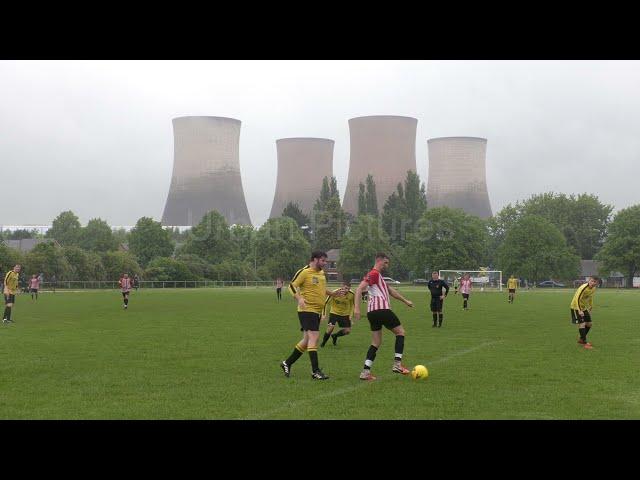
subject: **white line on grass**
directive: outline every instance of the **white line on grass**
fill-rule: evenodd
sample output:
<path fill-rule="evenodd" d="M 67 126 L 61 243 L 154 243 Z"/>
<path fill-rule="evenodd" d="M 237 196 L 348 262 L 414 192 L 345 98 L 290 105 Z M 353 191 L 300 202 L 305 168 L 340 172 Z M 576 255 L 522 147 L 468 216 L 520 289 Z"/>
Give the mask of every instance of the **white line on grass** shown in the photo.
<path fill-rule="evenodd" d="M 282 406 L 272 410 L 255 415 L 249 415 L 241 419 L 247 420 L 256 419 L 263 419 L 272 415 L 298 406 L 305 403 L 314 402 L 320 399 L 328 398 L 352 392 L 367 385 L 369 383 L 358 380 L 356 385 L 341 389 L 332 391 L 322 395 L 314 396 L 313 398 L 296 401 L 288 401 Z M 495 340 L 497 341 L 486 342 L 473 347 L 455 352 L 430 362 L 429 365 L 443 363 L 453 358 L 461 356 L 478 350 L 482 348 L 502 342 L 502 340 Z M 375 381 L 377 383 L 384 381 L 384 377 Z"/>

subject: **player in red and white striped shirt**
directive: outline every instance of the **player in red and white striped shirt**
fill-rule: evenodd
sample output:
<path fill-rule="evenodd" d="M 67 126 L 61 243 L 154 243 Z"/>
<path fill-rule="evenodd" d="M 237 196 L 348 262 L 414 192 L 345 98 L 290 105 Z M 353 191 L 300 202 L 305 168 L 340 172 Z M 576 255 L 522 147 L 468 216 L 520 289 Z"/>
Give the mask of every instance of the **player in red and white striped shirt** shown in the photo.
<path fill-rule="evenodd" d="M 119 283 L 124 300 L 124 309 L 128 309 L 129 296 L 132 286 L 132 282 L 128 275 L 129 274 L 124 273 L 122 278 L 120 278 Z"/>
<path fill-rule="evenodd" d="M 372 341 L 367 354 L 363 370 L 360 375 L 361 380 L 373 380 L 377 378 L 371 374 L 371 368 L 382 339 L 382 326 L 392 331 L 396 337 L 394 363 L 392 369 L 393 373 L 400 373 L 405 375 L 411 372 L 401 364 L 403 353 L 405 332 L 398 318 L 390 308 L 389 296 L 396 298 L 412 308 L 414 304 L 391 287 L 387 286 L 382 276 L 383 272 L 389 268 L 389 257 L 383 253 L 377 253 L 375 261 L 375 266 L 365 277 L 356 290 L 355 298 L 359 298 L 363 290 L 368 288 L 369 297 L 367 311 L 367 315 L 372 332 Z M 356 301 L 354 309 L 354 320 L 360 320 L 360 304 Z"/>

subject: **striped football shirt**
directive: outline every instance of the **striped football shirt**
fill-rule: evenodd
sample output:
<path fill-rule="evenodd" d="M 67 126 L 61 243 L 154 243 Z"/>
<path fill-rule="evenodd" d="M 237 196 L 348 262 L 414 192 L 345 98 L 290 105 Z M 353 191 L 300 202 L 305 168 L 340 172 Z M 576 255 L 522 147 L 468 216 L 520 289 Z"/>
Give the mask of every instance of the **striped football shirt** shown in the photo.
<path fill-rule="evenodd" d="M 377 310 L 390 309 L 389 296 L 389 292 L 385 282 L 379 271 L 373 268 L 366 276 L 365 279 L 369 286 L 368 291 L 369 297 L 367 309 L 368 312 Z"/>

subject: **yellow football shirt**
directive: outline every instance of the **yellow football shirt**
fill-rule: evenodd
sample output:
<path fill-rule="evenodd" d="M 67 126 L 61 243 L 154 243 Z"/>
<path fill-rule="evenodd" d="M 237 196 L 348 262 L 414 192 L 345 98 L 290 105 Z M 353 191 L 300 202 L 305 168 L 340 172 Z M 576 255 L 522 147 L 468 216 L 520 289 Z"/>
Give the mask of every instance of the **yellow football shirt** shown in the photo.
<path fill-rule="evenodd" d="M 355 304 L 355 295 L 350 289 L 344 296 L 336 297 L 327 296 L 324 307 L 323 312 L 324 314 L 327 306 L 331 302 L 331 306 L 330 313 L 341 316 L 352 316 Z M 336 289 L 335 292 L 339 291 L 339 289 Z"/>
<path fill-rule="evenodd" d="M 577 289 L 571 302 L 571 309 L 576 310 L 587 310 L 593 306 L 593 297 L 595 293 L 597 287 L 589 288 L 589 284 L 585 283 Z"/>
<path fill-rule="evenodd" d="M 4 284 L 7 288 L 11 294 L 16 294 L 18 288 L 19 278 L 19 274 L 11 270 L 5 274 Z"/>
<path fill-rule="evenodd" d="M 510 289 L 516 289 L 518 285 L 518 279 L 514 278 L 509 278 L 507 282 L 507 288 Z"/>
<path fill-rule="evenodd" d="M 323 270 L 318 270 L 311 268 L 308 265 L 297 271 L 289 285 L 289 290 L 294 296 L 297 290 L 305 301 L 305 308 L 298 307 L 298 311 L 307 312 L 311 312 L 321 314 L 323 310 L 326 293 L 326 278 Z"/>

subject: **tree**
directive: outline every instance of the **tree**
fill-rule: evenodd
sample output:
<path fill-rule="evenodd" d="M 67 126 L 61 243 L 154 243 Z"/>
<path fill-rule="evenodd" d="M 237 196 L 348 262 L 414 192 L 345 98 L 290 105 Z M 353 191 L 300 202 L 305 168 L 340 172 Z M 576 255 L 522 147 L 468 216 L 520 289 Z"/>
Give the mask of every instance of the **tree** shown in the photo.
<path fill-rule="evenodd" d="M 319 198 L 317 199 L 313 209 L 316 213 L 320 212 L 324 210 L 327 203 L 331 197 L 331 190 L 329 184 L 329 179 L 325 176 L 323 179 Z"/>
<path fill-rule="evenodd" d="M 105 270 L 99 255 L 93 252 L 88 252 L 76 246 L 68 246 L 62 248 L 62 253 L 67 260 L 70 266 L 70 279 L 74 280 L 89 281 L 98 281 L 106 279 Z"/>
<path fill-rule="evenodd" d="M 598 251 L 601 249 L 606 237 L 607 230 L 611 220 L 611 214 L 614 206 L 601 203 L 597 196 L 584 193 L 579 195 L 574 201 L 571 222 L 574 232 L 574 238 L 571 244 L 575 247 L 582 259 L 593 259 Z M 573 195 L 569 198 L 574 199 Z"/>
<path fill-rule="evenodd" d="M 314 230 L 315 245 L 314 249 L 327 250 L 335 248 L 340 248 L 343 236 L 347 228 L 347 216 L 341 206 L 339 196 L 333 196 L 327 202 L 323 210 L 317 215 Z"/>
<path fill-rule="evenodd" d="M 212 278 L 216 280 L 227 281 L 240 281 L 255 280 L 256 276 L 253 267 L 250 263 L 236 260 L 224 260 L 224 261 L 214 266 L 213 267 Z"/>
<path fill-rule="evenodd" d="M 129 249 L 136 257 L 139 263 L 142 267 L 146 267 L 151 260 L 156 257 L 168 257 L 173 254 L 175 245 L 170 236 L 169 232 L 164 229 L 161 224 L 148 217 L 143 217 L 138 220 L 136 224 L 129 234 Z"/>
<path fill-rule="evenodd" d="M 4 233 L 4 238 L 8 240 L 17 240 L 38 238 L 39 236 L 38 231 L 35 229 L 30 230 L 24 229 L 19 229 L 12 231 L 8 231 Z"/>
<path fill-rule="evenodd" d="M 330 199 L 335 197 L 339 198 L 339 192 L 337 186 L 337 180 L 335 176 L 333 176 L 330 178 L 325 176 L 323 179 L 319 198 L 317 199 L 313 209 L 314 210 L 319 213 L 326 209 L 326 206 Z"/>
<path fill-rule="evenodd" d="M 366 179 L 366 193 L 365 197 L 366 207 L 367 214 L 375 217 L 379 216 L 378 206 L 377 203 L 376 186 L 372 175 L 370 173 Z"/>
<path fill-rule="evenodd" d="M 339 198 L 339 191 L 337 185 L 337 180 L 335 176 L 332 176 L 329 181 L 330 182 L 329 186 L 330 190 L 330 198 L 336 197 Z"/>
<path fill-rule="evenodd" d="M 235 259 L 242 261 L 248 261 L 253 265 L 255 261 L 255 243 L 256 231 L 254 227 L 250 225 L 233 225 L 230 230 L 231 241 L 234 246 L 233 250 Z"/>
<path fill-rule="evenodd" d="M 111 227 L 107 223 L 107 222 L 99 218 L 89 220 L 87 226 L 81 229 L 79 240 L 79 246 L 86 250 L 96 252 L 105 252 L 115 250 L 118 248 L 117 242 L 112 233 Z"/>
<path fill-rule="evenodd" d="M 407 241 L 403 233 L 407 227 L 408 221 L 407 214 L 404 202 L 404 191 L 402 184 L 398 184 L 397 191 L 392 193 L 387 199 L 384 205 L 381 219 L 382 227 L 394 244 L 403 244 Z"/>
<path fill-rule="evenodd" d="M 144 278 L 148 280 L 163 281 L 190 281 L 197 280 L 197 276 L 190 270 L 186 264 L 179 260 L 168 257 L 156 257 L 150 261 L 144 273 Z"/>
<path fill-rule="evenodd" d="M 0 241 L 0 274 L 4 276 L 8 270 L 12 269 L 15 265 L 19 263 L 23 263 L 23 257 L 20 251 L 9 247 L 5 245 L 3 241 Z"/>
<path fill-rule="evenodd" d="M 332 178 L 324 177 L 320 195 L 313 208 L 311 221 L 312 235 L 304 235 L 313 244 L 315 249 L 328 250 L 334 248 L 339 248 L 342 236 L 346 230 L 348 218 L 341 206 L 340 198 L 336 178 L 332 176 Z M 304 234 L 308 233 L 307 229 Z"/>
<path fill-rule="evenodd" d="M 256 244 L 257 264 L 262 272 L 272 278 L 280 277 L 291 278 L 296 271 L 308 262 L 312 248 L 302 234 L 300 229 L 294 220 L 288 217 L 270 218 L 258 231 L 256 235 Z"/>
<path fill-rule="evenodd" d="M 218 263 L 233 253 L 233 245 L 231 238 L 230 230 L 226 220 L 219 212 L 212 210 L 203 217 L 199 224 L 193 227 L 180 253 L 189 253 L 197 255 L 213 264 Z"/>
<path fill-rule="evenodd" d="M 486 263 L 488 240 L 484 222 L 478 217 L 466 213 L 462 210 L 445 207 L 427 209 L 418 223 L 418 230 L 409 236 L 404 257 L 413 272 L 420 273 L 431 270 L 452 269 L 465 269 L 474 270 Z"/>
<path fill-rule="evenodd" d="M 197 279 L 215 279 L 215 271 L 213 265 L 196 255 L 192 254 L 183 254 L 177 256 L 176 259 L 184 264 Z"/>
<path fill-rule="evenodd" d="M 627 279 L 627 287 L 633 287 L 633 278 L 640 269 L 640 205 L 636 205 L 619 211 L 615 216 L 608 229 L 609 233 L 602 248 L 595 257 L 603 263 L 601 271 L 607 273 L 616 270 L 624 272 Z"/>
<path fill-rule="evenodd" d="M 523 202 L 517 204 L 521 216 L 526 215 L 538 215 L 544 217 L 556 226 L 564 235 L 569 245 L 573 247 L 582 259 L 592 259 L 603 244 L 613 207 L 600 202 L 597 196 L 584 193 L 577 196 L 549 192 L 532 196 Z"/>
<path fill-rule="evenodd" d="M 101 255 L 102 262 L 105 270 L 105 275 L 107 279 L 112 280 L 120 278 L 121 274 L 127 273 L 131 276 L 140 275 L 142 271 L 134 256 L 130 252 L 120 251 L 108 251 Z"/>
<path fill-rule="evenodd" d="M 46 233 L 44 237 L 54 239 L 62 246 L 78 245 L 81 231 L 81 225 L 77 216 L 71 211 L 63 211 L 52 221 L 52 226 Z"/>
<path fill-rule="evenodd" d="M 358 206 L 358 210 L 357 215 L 366 215 L 367 213 L 367 206 L 366 197 L 365 186 L 363 183 L 359 183 Z"/>
<path fill-rule="evenodd" d="M 112 232 L 113 236 L 115 240 L 118 245 L 124 245 L 128 244 L 129 240 L 129 232 L 128 232 L 123 228 L 119 228 L 117 229 L 113 229 Z"/>
<path fill-rule="evenodd" d="M 427 208 L 425 185 L 420 183 L 420 179 L 416 173 L 412 171 L 407 171 L 407 176 L 403 184 L 399 183 L 396 190 L 387 200 L 383 208 L 382 220 L 382 224 L 385 231 L 389 236 L 394 245 L 406 245 L 408 236 L 417 231 L 419 221 Z"/>
<path fill-rule="evenodd" d="M 172 240 L 177 244 L 184 243 L 188 237 L 190 233 L 191 228 L 185 229 L 182 233 L 178 227 L 169 227 L 167 230 Z"/>
<path fill-rule="evenodd" d="M 297 203 L 289 202 L 283 211 L 281 216 L 285 217 L 293 218 L 300 228 L 301 227 L 306 225 L 310 225 L 310 220 L 309 216 L 304 214 Z"/>
<path fill-rule="evenodd" d="M 71 265 L 64 255 L 62 249 L 52 242 L 45 242 L 36 245 L 32 250 L 25 255 L 24 262 L 25 266 L 24 269 L 25 273 L 30 274 L 43 272 L 47 278 L 55 274 L 58 280 L 73 280 L 72 276 L 73 272 Z"/>
<path fill-rule="evenodd" d="M 362 278 L 365 273 L 370 270 L 375 260 L 376 253 L 383 251 L 390 255 L 390 242 L 388 237 L 382 228 L 379 219 L 373 216 L 367 215 L 359 215 L 350 226 L 343 239 L 338 264 L 338 268 L 346 278 L 353 277 Z M 393 263 L 391 267 L 393 270 Z"/>
<path fill-rule="evenodd" d="M 509 228 L 525 215 L 538 215 L 548 220 L 560 230 L 568 243 L 582 259 L 593 259 L 604 242 L 613 207 L 600 202 L 597 196 L 590 194 L 568 195 L 550 192 L 541 194 L 532 195 L 529 199 L 519 202 L 514 207 L 510 204 L 505 207 L 495 216 L 488 220 L 487 224 L 491 238 L 491 250 L 495 252 L 504 239 Z"/>
<path fill-rule="evenodd" d="M 283 211 L 282 216 L 291 218 L 295 220 L 299 227 L 305 227 L 302 229 L 304 237 L 307 241 L 311 242 L 312 238 L 311 231 L 311 227 L 312 223 L 310 217 L 304 214 L 297 203 L 289 202 Z"/>
<path fill-rule="evenodd" d="M 407 213 L 412 225 L 416 229 L 419 221 L 422 217 L 427 208 L 426 189 L 425 184 L 420 182 L 420 178 L 415 171 L 408 170 L 405 182 L 404 190 Z"/>
<path fill-rule="evenodd" d="M 514 226 L 507 231 L 504 241 L 497 251 L 498 265 L 499 269 L 531 280 L 535 282 L 549 278 L 572 279 L 577 275 L 579 267 L 579 258 L 567 244 L 566 240 L 561 231 L 545 218 L 537 215 L 525 215 L 518 220 Z"/>
<path fill-rule="evenodd" d="M 495 264 L 497 260 L 497 250 L 503 242 L 507 232 L 511 228 L 515 225 L 520 217 L 520 213 L 517 207 L 508 204 L 495 215 L 486 220 L 486 224 L 489 237 L 489 264 Z"/>

